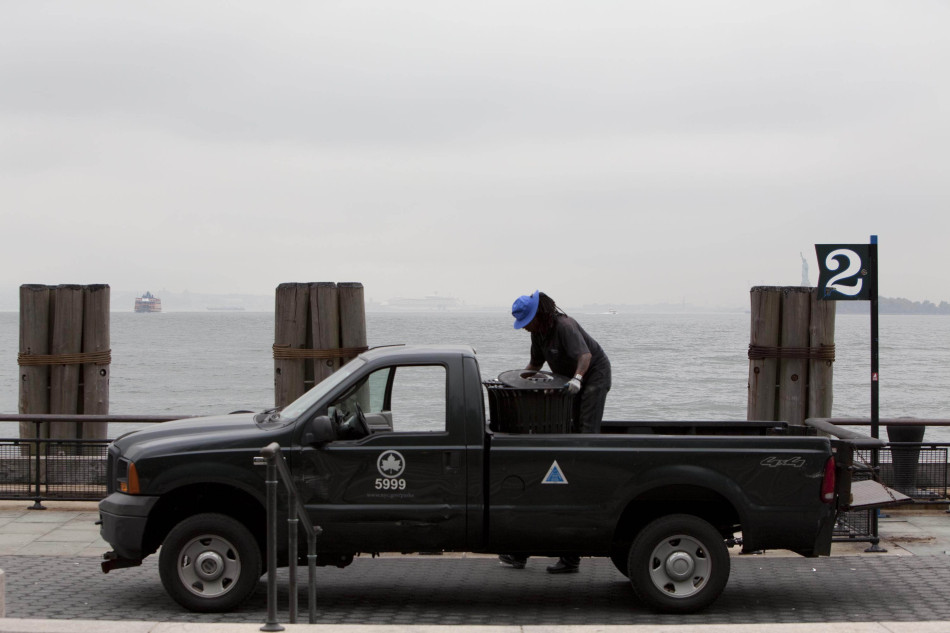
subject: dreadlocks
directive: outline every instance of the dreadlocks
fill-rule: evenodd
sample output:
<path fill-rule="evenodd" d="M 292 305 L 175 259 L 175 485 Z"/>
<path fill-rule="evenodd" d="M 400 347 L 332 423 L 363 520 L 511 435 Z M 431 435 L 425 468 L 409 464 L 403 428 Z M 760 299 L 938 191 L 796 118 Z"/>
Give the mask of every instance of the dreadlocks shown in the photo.
<path fill-rule="evenodd" d="M 552 330 L 554 326 L 554 320 L 558 314 L 565 314 L 556 304 L 552 298 L 542 292 L 539 292 L 539 304 L 535 318 L 540 326 L 540 331 L 546 333 Z"/>

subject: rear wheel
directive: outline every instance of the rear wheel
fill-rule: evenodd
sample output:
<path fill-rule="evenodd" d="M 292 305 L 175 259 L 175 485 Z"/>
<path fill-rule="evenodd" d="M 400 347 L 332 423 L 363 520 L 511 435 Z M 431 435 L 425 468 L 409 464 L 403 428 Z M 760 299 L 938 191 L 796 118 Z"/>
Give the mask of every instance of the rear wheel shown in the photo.
<path fill-rule="evenodd" d="M 628 572 L 629 556 L 629 544 L 628 544 L 618 549 L 612 550 L 610 555 L 610 559 L 618 571 L 625 576 L 629 576 Z"/>
<path fill-rule="evenodd" d="M 670 613 L 689 613 L 701 610 L 716 600 L 726 585 L 730 571 L 730 561 L 727 547 L 722 536 L 711 524 L 693 515 L 678 514 L 663 517 L 650 523 L 639 533 L 631 546 L 628 561 L 629 577 L 636 594 L 645 604 L 658 611 Z"/>
<path fill-rule="evenodd" d="M 162 545 L 159 561 L 160 576 L 165 589 L 174 600 L 187 609 L 198 612 L 223 612 L 232 610 L 248 599 L 253 592 L 261 575 L 261 553 L 256 539 L 242 523 L 226 515 L 207 513 L 189 517 L 173 528 Z"/>

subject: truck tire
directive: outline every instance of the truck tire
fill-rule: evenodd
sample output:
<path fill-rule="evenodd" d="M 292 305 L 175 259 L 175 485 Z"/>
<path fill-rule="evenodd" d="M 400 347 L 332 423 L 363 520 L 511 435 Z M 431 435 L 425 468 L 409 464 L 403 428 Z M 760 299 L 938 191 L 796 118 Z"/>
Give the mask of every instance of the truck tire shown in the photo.
<path fill-rule="evenodd" d="M 622 549 L 611 550 L 610 559 L 618 571 L 626 577 L 629 577 L 628 569 L 629 559 L 629 544 L 621 550 Z"/>
<path fill-rule="evenodd" d="M 654 610 L 667 613 L 692 613 L 703 609 L 715 601 L 724 589 L 730 573 L 730 560 L 724 537 L 709 523 L 694 515 L 676 514 L 662 517 L 651 522 L 638 534 L 630 548 L 628 563 L 629 578 L 636 594 L 640 600 Z"/>
<path fill-rule="evenodd" d="M 225 612 L 235 609 L 251 596 L 261 576 L 261 551 L 255 538 L 241 522 L 222 514 L 207 513 L 192 516 L 180 522 L 170 531 L 161 548 L 159 560 L 160 578 L 168 594 L 184 608 L 197 612 Z"/>

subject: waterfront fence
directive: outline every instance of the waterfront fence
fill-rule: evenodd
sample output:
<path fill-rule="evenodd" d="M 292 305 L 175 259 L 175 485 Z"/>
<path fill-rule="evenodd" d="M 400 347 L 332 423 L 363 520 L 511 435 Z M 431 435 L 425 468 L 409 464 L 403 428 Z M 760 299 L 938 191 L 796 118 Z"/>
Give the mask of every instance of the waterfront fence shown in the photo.
<path fill-rule="evenodd" d="M 41 510 L 43 501 L 99 501 L 107 495 L 107 451 L 110 440 L 68 440 L 31 437 L 27 438 L 0 438 L 0 500 L 32 500 L 35 508 Z M 871 468 L 872 459 L 871 450 L 858 450 L 855 455 L 856 469 L 853 475 L 854 480 L 874 478 L 912 498 L 916 504 L 948 504 L 948 457 L 950 453 L 950 443 L 921 441 L 917 443 L 891 442 L 879 451 L 879 465 L 876 471 Z M 188 415 L 148 416 L 97 415 L 93 416 L 0 414 L 0 421 L 28 422 L 38 426 L 52 422 L 80 422 L 87 424 L 131 423 L 149 424 L 193 417 Z M 834 534 L 835 541 L 858 541 L 877 542 L 876 509 L 840 513 Z M 901 420 L 882 420 L 880 424 L 897 425 L 950 426 L 950 420 Z M 858 426 L 870 424 L 867 420 L 842 419 L 829 419 L 839 426 Z"/>
<path fill-rule="evenodd" d="M 855 468 L 852 474 L 852 481 L 875 479 L 911 498 L 917 506 L 938 505 L 946 509 L 948 502 L 948 458 L 950 443 L 922 441 L 926 427 L 950 427 L 950 419 L 891 418 L 878 420 L 881 426 L 887 428 L 889 436 L 897 430 L 919 429 L 920 442 L 888 442 L 886 446 L 877 450 L 877 468 L 874 467 L 874 450 L 856 450 L 854 456 Z M 839 513 L 834 532 L 834 542 L 869 542 L 873 546 L 867 551 L 879 551 L 878 518 L 888 511 L 886 507 L 882 509 L 870 509 Z M 868 418 L 829 418 L 825 420 L 837 426 L 868 427 L 872 425 Z"/>
<path fill-rule="evenodd" d="M 33 500 L 33 509 L 43 509 L 42 501 L 99 501 L 107 495 L 107 451 L 112 439 L 59 439 L 39 437 L 40 429 L 52 423 L 82 423 L 83 427 L 113 423 L 158 423 L 196 416 L 126 416 L 110 415 L 22 414 L 8 415 L 0 414 L 0 421 L 19 422 L 21 427 L 27 424 L 35 425 L 35 431 L 25 438 L 0 438 L 0 500 Z"/>

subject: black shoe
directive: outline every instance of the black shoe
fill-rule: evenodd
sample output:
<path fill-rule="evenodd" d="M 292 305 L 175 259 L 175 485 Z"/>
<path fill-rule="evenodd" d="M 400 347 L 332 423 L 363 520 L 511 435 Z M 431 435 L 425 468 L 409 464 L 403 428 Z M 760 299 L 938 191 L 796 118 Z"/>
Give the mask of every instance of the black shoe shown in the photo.
<path fill-rule="evenodd" d="M 503 554 L 498 557 L 501 563 L 509 565 L 515 569 L 524 569 L 527 561 L 527 557 L 520 557 L 512 555 Z"/>
<path fill-rule="evenodd" d="M 575 573 L 579 572 L 579 564 L 574 564 L 566 562 L 562 559 L 555 564 L 547 567 L 547 572 L 554 574 Z"/>

